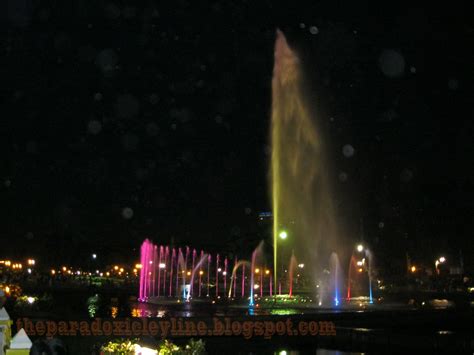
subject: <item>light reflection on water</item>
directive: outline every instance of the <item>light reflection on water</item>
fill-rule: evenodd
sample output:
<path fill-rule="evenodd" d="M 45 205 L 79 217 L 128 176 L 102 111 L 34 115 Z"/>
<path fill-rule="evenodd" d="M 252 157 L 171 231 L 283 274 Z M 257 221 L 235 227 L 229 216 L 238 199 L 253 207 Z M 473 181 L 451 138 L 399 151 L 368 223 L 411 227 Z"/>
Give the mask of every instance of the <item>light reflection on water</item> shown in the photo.
<path fill-rule="evenodd" d="M 359 352 L 349 352 L 337 350 L 327 349 L 316 349 L 316 355 L 365 355 L 365 353 Z M 303 354 L 303 353 L 297 350 L 287 350 L 283 349 L 273 353 L 275 354 L 273 355 L 298 355 Z"/>
<path fill-rule="evenodd" d="M 151 318 L 162 318 L 166 316 L 167 312 L 166 310 L 162 309 L 160 309 L 152 311 L 148 309 L 144 308 L 132 308 L 131 311 L 131 316 L 133 317 L 144 318 L 142 317 Z"/>
<path fill-rule="evenodd" d="M 232 308 L 224 307 L 208 307 L 200 305 L 190 306 L 192 305 L 180 306 L 164 306 L 142 303 L 137 303 L 130 308 L 130 316 L 135 317 L 160 318 L 169 316 L 176 317 L 215 316 L 240 316 L 244 315 L 251 316 L 277 315 L 284 316 L 302 314 L 306 313 L 301 310 L 293 308 L 285 308 L 263 309 L 248 307 L 236 307 Z"/>
<path fill-rule="evenodd" d="M 298 314 L 302 313 L 294 309 L 271 309 L 269 313 L 272 315 L 291 315 Z"/>

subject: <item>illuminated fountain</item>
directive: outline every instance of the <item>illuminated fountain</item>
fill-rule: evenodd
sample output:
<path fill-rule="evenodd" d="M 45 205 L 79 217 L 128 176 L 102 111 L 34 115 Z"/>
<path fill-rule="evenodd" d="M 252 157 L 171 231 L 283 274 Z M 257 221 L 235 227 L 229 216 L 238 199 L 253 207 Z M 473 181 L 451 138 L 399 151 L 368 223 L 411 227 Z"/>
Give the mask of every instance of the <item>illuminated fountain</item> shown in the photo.
<path fill-rule="evenodd" d="M 253 306 L 254 304 L 254 298 L 255 284 L 254 279 L 256 272 L 256 267 L 257 257 L 261 255 L 263 245 L 263 241 L 262 240 L 252 254 L 250 273 L 250 289 L 249 294 L 250 292 L 249 306 Z M 259 287 L 263 288 L 263 285 L 260 284 Z"/>
<path fill-rule="evenodd" d="M 294 253 L 293 252 L 290 260 L 288 274 L 289 272 L 289 297 L 292 297 L 293 293 L 293 287 L 294 273 L 297 263 Z"/>
<path fill-rule="evenodd" d="M 341 285 L 341 269 L 338 256 L 336 253 L 332 253 L 330 257 L 330 281 L 331 279 L 330 286 L 330 290 L 332 290 L 332 301 L 334 306 L 339 306 L 341 299 L 340 295 Z"/>
<path fill-rule="evenodd" d="M 241 297 L 244 297 L 245 291 L 245 268 L 246 264 L 249 268 L 250 267 L 250 263 L 248 261 L 244 260 L 239 260 L 241 261 L 236 261 L 235 265 L 234 265 L 231 277 L 230 287 L 229 288 L 228 297 L 231 298 L 232 296 L 232 291 L 233 293 L 233 297 L 236 297 L 237 275 L 238 267 L 242 267 L 242 271 L 241 290 Z"/>
<path fill-rule="evenodd" d="M 372 305 L 373 301 L 372 280 L 372 268 L 373 256 L 370 250 L 359 243 L 356 248 L 357 254 L 361 258 L 359 261 L 353 251 L 349 264 L 347 284 L 347 301 L 351 301 L 353 298 L 359 300 L 366 298 Z M 367 275 L 368 289 L 368 296 L 358 295 L 360 297 L 354 297 L 353 292 L 353 286 L 357 284 L 364 283 L 364 276 Z"/>
<path fill-rule="evenodd" d="M 202 254 L 196 266 L 194 266 L 195 256 L 195 250 L 194 249 L 193 256 L 193 268 L 191 274 L 190 281 L 189 286 L 190 284 L 190 288 L 186 298 L 188 302 L 193 295 L 194 278 L 196 271 L 200 271 L 201 270 L 201 266 L 206 260 L 208 255 Z M 199 281 L 199 283 L 199 288 L 201 285 Z"/>
<path fill-rule="evenodd" d="M 296 257 L 307 265 L 307 271 L 315 275 L 323 268 L 332 252 L 341 250 L 342 241 L 335 220 L 335 214 L 329 179 L 327 155 L 327 146 L 323 140 L 323 136 L 318 129 L 316 115 L 310 102 L 303 79 L 300 59 L 289 46 L 283 33 L 278 30 L 275 45 L 272 90 L 271 142 L 272 148 L 271 167 L 271 190 L 273 213 L 273 240 L 274 288 L 279 287 L 281 279 L 279 262 L 286 259 L 283 252 L 294 249 Z M 278 237 L 283 228 L 290 228 L 286 240 L 280 242 Z M 341 269 L 333 266 L 336 257 L 331 256 L 331 272 L 339 272 Z M 340 283 L 335 281 L 331 283 L 335 287 Z M 293 293 L 292 285 L 289 293 Z"/>
<path fill-rule="evenodd" d="M 235 258 L 233 265 L 228 258 L 217 254 L 214 257 L 202 250 L 198 253 L 196 249 L 154 245 L 150 240 L 146 238 L 141 247 L 141 261 L 139 293 L 139 300 L 143 302 L 148 301 L 158 302 L 164 298 L 181 299 L 188 301 L 192 299 L 203 297 L 214 299 L 226 298 L 243 299 L 253 294 L 254 283 L 253 276 L 257 263 L 262 257 L 262 243 L 254 250 L 252 259 L 253 263 Z M 228 284 L 228 270 L 233 270 Z M 261 286 L 260 297 L 264 296 L 264 290 Z M 263 275 L 260 275 L 260 286 L 263 282 Z M 272 292 L 270 287 L 267 294 Z M 241 292 L 237 292 L 238 285 Z M 267 275 L 271 272 L 267 269 Z"/>
<path fill-rule="evenodd" d="M 351 281 L 354 258 L 350 260 L 348 288 L 343 290 L 341 260 L 347 260 L 344 256 L 348 244 L 341 234 L 341 223 L 336 225 L 334 199 L 329 181 L 328 146 L 323 134 L 304 82 L 300 59 L 289 46 L 283 32 L 277 31 L 275 44 L 272 86 L 272 109 L 270 134 L 272 150 L 270 170 L 273 217 L 273 276 L 264 269 L 262 244 L 255 249 L 248 261 L 235 258 L 230 260 L 223 255 L 206 253 L 201 250 L 198 259 L 198 252 L 194 249 L 173 248 L 166 246 L 157 247 L 147 240 L 141 245 L 140 300 L 166 296 L 188 299 L 205 296 L 211 299 L 249 297 L 249 305 L 253 306 L 256 300 L 255 293 L 258 287 L 260 299 L 265 293 L 276 299 L 285 297 L 293 299 L 300 289 L 295 289 L 294 275 L 297 261 L 306 266 L 305 273 L 311 277 L 308 293 L 314 293 L 318 287 L 320 304 L 324 298 L 333 306 L 339 306 L 344 290 L 351 298 Z M 372 300 L 372 255 L 366 250 L 370 302 Z M 264 275 L 270 280 L 268 290 L 264 290 Z M 282 284 L 285 289 L 288 284 L 288 295 L 282 295 Z M 229 286 L 227 276 L 228 270 L 232 270 Z M 316 275 L 323 275 L 317 286 Z M 282 265 L 281 260 L 290 260 L 288 265 Z M 195 290 L 197 280 L 198 286 L 197 296 Z"/>

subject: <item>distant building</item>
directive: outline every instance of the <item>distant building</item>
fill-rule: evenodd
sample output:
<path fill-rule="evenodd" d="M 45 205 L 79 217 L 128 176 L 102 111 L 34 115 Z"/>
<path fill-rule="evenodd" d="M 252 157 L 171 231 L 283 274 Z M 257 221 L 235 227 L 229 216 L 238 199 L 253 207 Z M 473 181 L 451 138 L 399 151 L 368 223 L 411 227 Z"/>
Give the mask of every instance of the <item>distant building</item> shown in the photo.
<path fill-rule="evenodd" d="M 273 220 L 273 216 L 272 212 L 260 212 L 258 215 L 259 221 L 264 222 L 274 221 Z"/>

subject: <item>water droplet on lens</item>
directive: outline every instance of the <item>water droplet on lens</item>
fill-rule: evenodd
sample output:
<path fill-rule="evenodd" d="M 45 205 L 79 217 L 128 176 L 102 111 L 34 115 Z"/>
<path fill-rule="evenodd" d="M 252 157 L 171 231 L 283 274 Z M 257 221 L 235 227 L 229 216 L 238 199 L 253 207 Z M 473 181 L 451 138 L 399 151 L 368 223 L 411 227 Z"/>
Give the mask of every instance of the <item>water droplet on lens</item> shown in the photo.
<path fill-rule="evenodd" d="M 126 207 L 122 209 L 122 217 L 127 220 L 132 218 L 134 214 L 134 212 L 130 207 Z"/>
<path fill-rule="evenodd" d="M 347 144 L 343 146 L 343 151 L 342 149 L 343 155 L 347 158 L 349 158 L 353 156 L 355 152 L 355 150 L 353 146 L 349 144 Z"/>

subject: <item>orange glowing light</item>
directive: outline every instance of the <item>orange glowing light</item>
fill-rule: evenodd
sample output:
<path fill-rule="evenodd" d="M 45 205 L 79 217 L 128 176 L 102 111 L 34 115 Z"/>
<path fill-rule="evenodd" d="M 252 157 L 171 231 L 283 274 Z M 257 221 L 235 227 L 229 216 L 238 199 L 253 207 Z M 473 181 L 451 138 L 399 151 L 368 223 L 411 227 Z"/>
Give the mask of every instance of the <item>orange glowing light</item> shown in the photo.
<path fill-rule="evenodd" d="M 364 270 L 361 268 L 359 268 L 358 271 L 360 273 Z"/>
<path fill-rule="evenodd" d="M 256 267 L 255 272 L 257 275 L 260 271 L 260 269 L 258 268 L 257 269 Z"/>
<path fill-rule="evenodd" d="M 416 266 L 412 266 L 411 268 L 411 272 L 414 273 L 415 273 L 417 269 L 416 270 Z"/>

